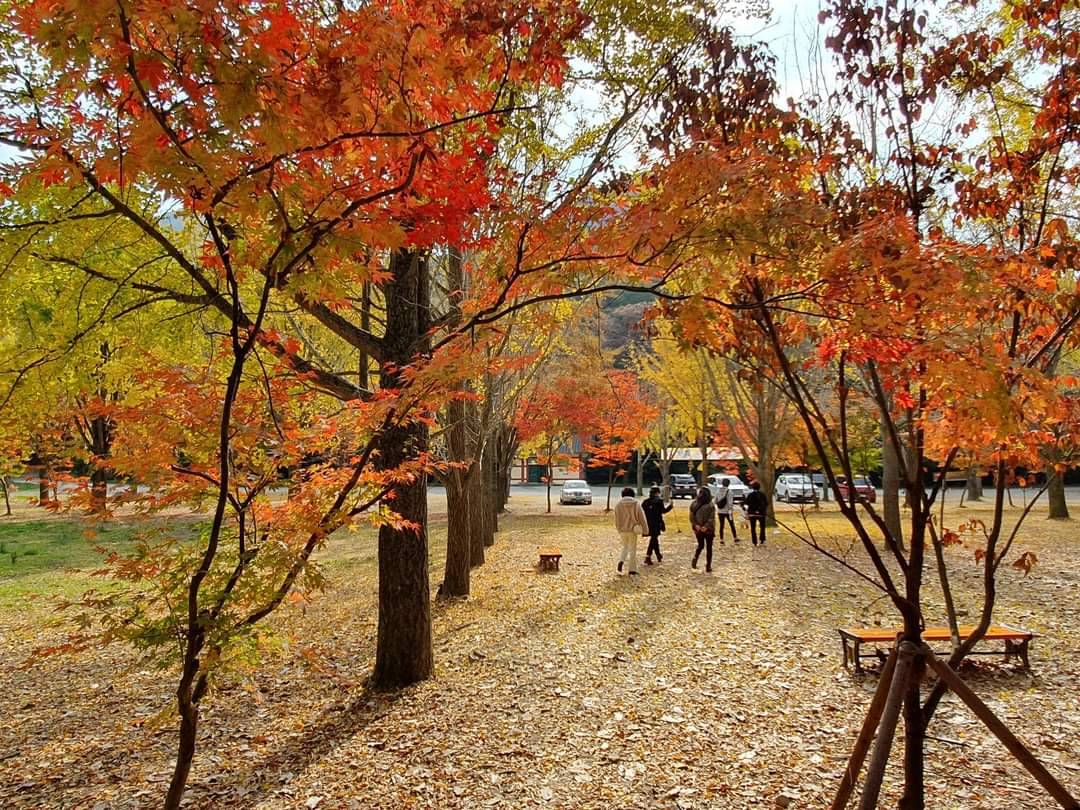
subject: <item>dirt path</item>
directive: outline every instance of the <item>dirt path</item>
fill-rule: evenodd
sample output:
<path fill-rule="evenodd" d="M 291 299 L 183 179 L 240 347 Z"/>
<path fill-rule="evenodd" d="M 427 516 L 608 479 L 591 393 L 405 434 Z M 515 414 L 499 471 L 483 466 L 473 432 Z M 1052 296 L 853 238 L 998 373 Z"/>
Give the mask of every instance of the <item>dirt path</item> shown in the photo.
<path fill-rule="evenodd" d="M 843 672 L 835 627 L 890 615 L 871 588 L 796 542 L 777 536 L 756 553 L 745 543 L 719 547 L 712 576 L 688 568 L 693 545 L 684 530 L 665 539 L 665 562 L 633 578 L 615 574 L 616 543 L 603 518 L 530 516 L 508 518 L 468 601 L 436 606 L 437 679 L 392 696 L 368 693 L 360 681 L 370 665 L 376 622 L 371 540 L 335 538 L 328 569 L 337 587 L 303 610 L 294 608 L 276 624 L 284 645 L 255 673 L 220 690 L 208 709 L 189 796 L 191 807 L 280 808 L 471 808 L 476 807 L 659 808 L 823 807 L 834 788 L 875 681 Z M 0 805 L 7 807 L 137 807 L 159 803 L 171 756 L 172 721 L 156 727 L 152 716 L 169 703 L 169 680 L 138 666 L 125 650 L 48 659 L 31 672 L 13 669 L 41 634 L 38 610 L 1 618 L 0 687 L 8 707 L 0 733 Z M 1030 577 L 1006 571 L 1000 617 L 1047 634 L 1033 645 L 1035 676 L 987 665 L 972 677 L 976 690 L 1029 741 L 1058 776 L 1080 793 L 1080 612 L 1077 543 L 1050 536 L 1028 541 L 1041 560 Z M 935 720 L 928 750 L 929 808 L 1040 808 L 1053 806 L 958 703 L 947 699 Z M 536 546 L 557 543 L 565 554 L 560 574 L 537 574 L 533 566 Z M 977 570 L 970 565 L 958 586 L 974 587 Z"/>

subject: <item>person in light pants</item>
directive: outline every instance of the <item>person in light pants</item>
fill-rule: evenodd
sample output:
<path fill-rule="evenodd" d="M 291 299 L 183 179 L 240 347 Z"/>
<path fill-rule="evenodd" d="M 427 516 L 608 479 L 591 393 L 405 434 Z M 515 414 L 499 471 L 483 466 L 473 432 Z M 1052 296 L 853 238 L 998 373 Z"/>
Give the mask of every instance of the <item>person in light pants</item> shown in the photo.
<path fill-rule="evenodd" d="M 647 520 L 641 505 L 635 498 L 634 488 L 627 487 L 622 490 L 622 498 L 615 506 L 614 511 L 615 527 L 620 536 L 622 546 L 617 568 L 617 572 L 622 572 L 626 564 L 630 575 L 637 575 L 637 544 L 639 536 L 649 533 Z"/>

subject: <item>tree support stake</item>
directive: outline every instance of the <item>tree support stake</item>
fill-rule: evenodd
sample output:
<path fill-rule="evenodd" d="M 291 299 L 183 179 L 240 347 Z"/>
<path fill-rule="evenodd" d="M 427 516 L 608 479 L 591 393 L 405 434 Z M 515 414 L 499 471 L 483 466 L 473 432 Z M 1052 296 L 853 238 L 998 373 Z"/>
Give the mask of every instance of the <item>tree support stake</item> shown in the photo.
<path fill-rule="evenodd" d="M 831 806 L 831 810 L 844 810 L 848 804 L 870 745 L 880 721 L 893 678 L 896 663 L 897 653 L 894 646 L 880 674 L 879 681 L 861 729 L 858 735 L 835 798 Z"/>
<path fill-rule="evenodd" d="M 1032 753 L 970 688 L 948 664 L 937 657 L 929 647 L 924 644 L 921 650 L 931 667 L 946 684 L 972 711 L 1005 746 L 1013 756 L 1065 810 L 1080 810 L 1080 804 L 1068 791 L 1041 763 Z"/>

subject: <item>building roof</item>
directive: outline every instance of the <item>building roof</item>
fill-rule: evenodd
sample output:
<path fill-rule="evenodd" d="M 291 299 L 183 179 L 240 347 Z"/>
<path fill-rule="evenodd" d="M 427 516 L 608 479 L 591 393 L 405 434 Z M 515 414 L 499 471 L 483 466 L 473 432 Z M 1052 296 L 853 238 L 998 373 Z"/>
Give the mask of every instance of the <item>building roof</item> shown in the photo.
<path fill-rule="evenodd" d="M 743 459 L 741 451 L 735 447 L 724 447 L 716 448 L 708 448 L 708 461 L 739 461 Z M 701 461 L 701 449 L 697 447 L 685 447 L 683 448 L 675 448 L 671 456 L 671 461 Z"/>

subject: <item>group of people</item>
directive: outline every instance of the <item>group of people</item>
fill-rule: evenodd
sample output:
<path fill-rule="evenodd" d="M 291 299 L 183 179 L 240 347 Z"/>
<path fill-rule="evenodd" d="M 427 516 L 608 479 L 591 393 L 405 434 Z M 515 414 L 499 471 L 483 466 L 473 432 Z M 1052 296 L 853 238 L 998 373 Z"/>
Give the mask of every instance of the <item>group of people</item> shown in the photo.
<path fill-rule="evenodd" d="M 622 489 L 622 498 L 614 508 L 615 526 L 621 541 L 621 551 L 617 566 L 618 573 L 627 568 L 629 575 L 637 575 L 637 544 L 639 536 L 648 536 L 649 540 L 645 558 L 645 565 L 652 565 L 654 553 L 658 563 L 663 560 L 658 538 L 666 529 L 664 515 L 672 510 L 673 504 L 662 499 L 660 488 L 653 486 L 647 499 L 639 503 L 632 487 Z M 706 572 L 712 572 L 713 546 L 719 522 L 720 543 L 724 544 L 725 524 L 729 526 L 733 542 L 739 542 L 734 517 L 734 497 L 729 488 L 730 482 L 727 478 L 722 480 L 715 500 L 709 488 L 701 487 L 689 508 L 689 520 L 698 544 L 690 566 L 696 569 L 703 550 L 706 555 Z M 753 545 L 765 545 L 765 523 L 769 501 L 757 482 L 753 482 L 743 504 Z"/>

